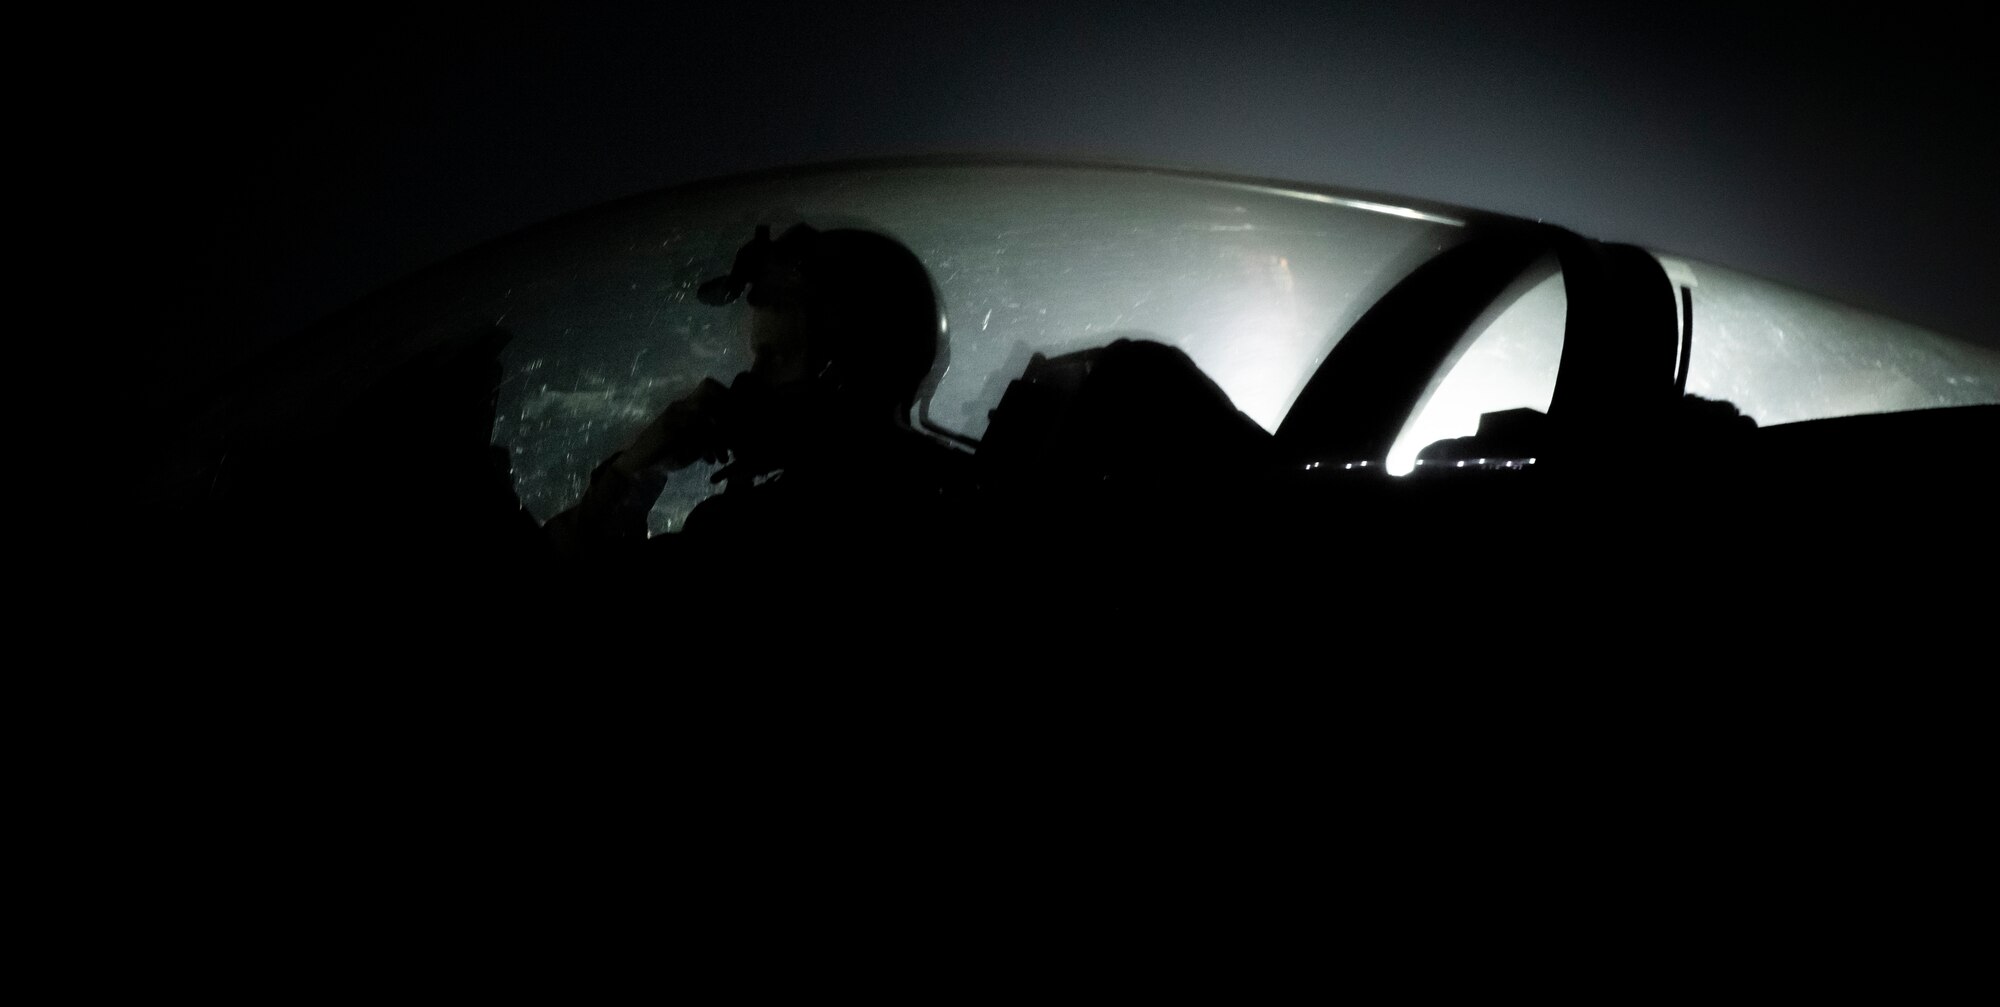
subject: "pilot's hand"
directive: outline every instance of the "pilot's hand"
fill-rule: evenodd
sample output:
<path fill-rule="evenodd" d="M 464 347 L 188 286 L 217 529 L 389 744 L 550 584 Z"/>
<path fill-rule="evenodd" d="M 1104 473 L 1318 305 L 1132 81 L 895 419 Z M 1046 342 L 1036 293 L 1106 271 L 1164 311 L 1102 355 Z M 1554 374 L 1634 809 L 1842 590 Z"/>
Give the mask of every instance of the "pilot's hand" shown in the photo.
<path fill-rule="evenodd" d="M 714 462 L 723 460 L 728 454 L 727 435 L 730 389 L 712 378 L 704 380 L 692 393 L 672 403 L 653 420 L 615 460 L 614 464 L 632 474 L 656 467 L 677 470 L 702 460 Z"/>

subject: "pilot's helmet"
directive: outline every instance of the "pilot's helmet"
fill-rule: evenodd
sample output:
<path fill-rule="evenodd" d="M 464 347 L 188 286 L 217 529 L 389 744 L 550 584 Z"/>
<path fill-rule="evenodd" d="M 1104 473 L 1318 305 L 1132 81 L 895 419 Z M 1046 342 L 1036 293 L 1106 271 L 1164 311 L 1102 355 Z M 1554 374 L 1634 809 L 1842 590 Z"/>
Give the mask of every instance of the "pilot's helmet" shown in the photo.
<path fill-rule="evenodd" d="M 740 298 L 751 306 L 802 310 L 806 316 L 810 373 L 828 375 L 847 392 L 887 399 L 906 411 L 938 359 L 942 330 L 937 299 L 927 271 L 915 254 L 896 240 L 875 232 L 854 229 L 818 230 L 800 223 L 773 240 L 768 225 L 759 225 L 753 239 L 739 249 L 730 273 L 703 283 L 697 293 L 702 302 L 722 306 Z"/>

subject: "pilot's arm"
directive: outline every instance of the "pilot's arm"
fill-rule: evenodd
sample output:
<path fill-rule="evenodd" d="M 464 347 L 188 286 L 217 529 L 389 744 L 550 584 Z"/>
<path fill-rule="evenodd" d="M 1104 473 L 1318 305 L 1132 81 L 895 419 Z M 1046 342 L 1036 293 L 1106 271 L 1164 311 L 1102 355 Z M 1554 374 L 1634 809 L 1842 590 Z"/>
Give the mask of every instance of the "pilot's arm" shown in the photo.
<path fill-rule="evenodd" d="M 557 556 L 576 558 L 645 541 L 647 534 L 647 518 L 671 474 L 701 460 L 718 461 L 727 453 L 723 420 L 729 389 L 710 377 L 691 394 L 669 405 L 626 447 L 595 467 L 582 500 L 544 525 Z"/>

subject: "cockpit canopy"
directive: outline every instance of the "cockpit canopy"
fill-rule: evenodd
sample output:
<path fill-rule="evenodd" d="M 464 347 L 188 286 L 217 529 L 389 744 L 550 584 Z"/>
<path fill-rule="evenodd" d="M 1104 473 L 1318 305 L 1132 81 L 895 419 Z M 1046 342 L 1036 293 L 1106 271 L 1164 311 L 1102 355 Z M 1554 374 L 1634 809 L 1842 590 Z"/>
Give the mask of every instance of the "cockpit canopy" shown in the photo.
<path fill-rule="evenodd" d="M 750 363 L 737 332 L 740 306 L 710 307 L 696 295 L 760 225 L 867 229 L 890 235 L 917 253 L 932 276 L 947 347 L 913 421 L 968 444 L 981 438 L 1004 392 L 1036 353 L 1051 357 L 1129 337 L 1181 348 L 1251 421 L 1275 432 L 1338 344 L 1375 305 L 1424 265 L 1482 236 L 1534 225 L 1447 207 L 1247 179 L 1104 166 L 923 160 L 780 171 L 670 189 L 554 220 L 442 264 L 336 317 L 294 351 L 301 362 L 233 401 L 222 424 L 307 423 L 376 374 L 469 326 L 497 324 L 509 332 L 491 440 L 509 451 L 519 499 L 543 520 L 577 500 L 592 469 L 675 398 L 707 377 L 726 381 Z M 1729 402 L 1762 426 L 1847 415 L 2000 402 L 2000 354 L 1718 266 L 1656 255 L 1666 276 L 1688 295 L 1675 315 L 1689 337 L 1678 377 L 1687 393 Z M 1388 418 L 1396 434 L 1383 462 L 1392 473 L 1410 472 L 1426 444 L 1473 433 L 1483 414 L 1550 408 L 1563 355 L 1567 312 L 1564 262 L 1553 252 L 1527 257 L 1471 319 L 1410 415 Z M 706 479 L 681 479 L 653 512 L 654 531 L 672 530 L 708 491 Z"/>

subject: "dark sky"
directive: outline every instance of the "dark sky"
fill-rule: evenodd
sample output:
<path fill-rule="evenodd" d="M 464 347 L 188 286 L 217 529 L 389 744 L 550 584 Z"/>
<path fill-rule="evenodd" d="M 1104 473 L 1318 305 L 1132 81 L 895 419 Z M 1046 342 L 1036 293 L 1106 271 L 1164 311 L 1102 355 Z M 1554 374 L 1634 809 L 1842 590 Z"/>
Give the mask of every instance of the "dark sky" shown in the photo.
<path fill-rule="evenodd" d="M 140 223 L 162 248 L 149 299 L 162 324 L 147 356 L 168 374 L 195 374 L 282 336 L 399 275 L 554 214 L 682 181 L 803 161 L 901 153 L 1000 152 L 1129 160 L 1360 187 L 1528 216 L 1747 269 L 1992 345 L 2000 344 L 2000 257 L 1990 236 L 2000 222 L 1993 57 L 1971 15 L 1875 4 L 1812 16 L 1746 15 L 1724 4 L 1019 3 L 719 4 L 705 11 L 672 4 L 288 5 L 283 15 L 166 15 L 125 28 L 119 55 L 143 80 L 107 125 L 140 160 Z"/>

